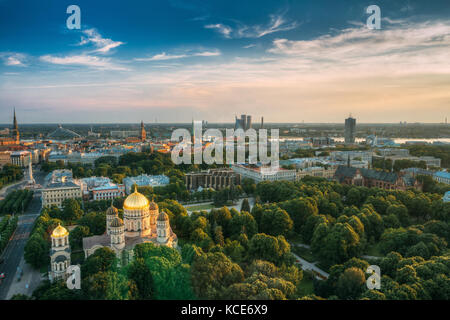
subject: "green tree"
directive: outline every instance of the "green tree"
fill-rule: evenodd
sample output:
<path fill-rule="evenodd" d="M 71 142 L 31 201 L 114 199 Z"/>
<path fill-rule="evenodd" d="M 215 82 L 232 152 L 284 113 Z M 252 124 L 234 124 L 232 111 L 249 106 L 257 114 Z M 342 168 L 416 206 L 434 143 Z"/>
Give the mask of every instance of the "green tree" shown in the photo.
<path fill-rule="evenodd" d="M 248 199 L 249 198 L 245 198 L 242 202 L 241 207 L 241 211 L 240 209 L 241 213 L 243 211 L 250 212 L 250 205 Z"/>
<path fill-rule="evenodd" d="M 212 253 L 206 253 L 196 257 L 191 267 L 192 285 L 195 293 L 199 298 L 208 299 L 218 299 L 222 298 L 226 288 L 235 283 L 243 282 L 244 278 L 244 275 L 242 270 L 239 265 L 234 263 L 226 256 L 220 252 L 216 252 Z"/>
<path fill-rule="evenodd" d="M 337 290 L 338 296 L 342 299 L 356 299 L 360 297 L 365 288 L 365 283 L 366 281 L 364 273 L 361 269 L 354 267 L 346 269 L 339 278 L 337 286 Z"/>

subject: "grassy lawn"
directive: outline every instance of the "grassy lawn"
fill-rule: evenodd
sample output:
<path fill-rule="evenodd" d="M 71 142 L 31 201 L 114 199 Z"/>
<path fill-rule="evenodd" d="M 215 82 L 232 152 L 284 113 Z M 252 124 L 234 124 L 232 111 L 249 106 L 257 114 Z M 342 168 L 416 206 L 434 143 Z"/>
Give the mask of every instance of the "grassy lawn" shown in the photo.
<path fill-rule="evenodd" d="M 304 259 L 308 261 L 308 262 L 312 262 L 316 261 L 310 249 L 293 245 L 291 247 L 291 251 L 292 251 L 299 256 Z"/>
<path fill-rule="evenodd" d="M 198 205 L 187 207 L 185 208 L 189 211 L 194 211 L 209 210 L 215 208 L 215 206 L 211 204 L 206 204 L 202 205 Z"/>

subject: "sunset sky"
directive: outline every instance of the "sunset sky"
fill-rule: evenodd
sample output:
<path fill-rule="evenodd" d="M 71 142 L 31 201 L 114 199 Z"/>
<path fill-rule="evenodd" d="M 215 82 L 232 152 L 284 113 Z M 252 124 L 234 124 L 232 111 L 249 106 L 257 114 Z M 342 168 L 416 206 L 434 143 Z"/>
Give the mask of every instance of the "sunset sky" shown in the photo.
<path fill-rule="evenodd" d="M 351 113 L 361 122 L 442 122 L 450 113 L 450 4 L 448 0 L 413 1 L 331 0 L 327 1 L 279 0 L 199 0 L 97 1 L 0 0 L 0 123 L 10 123 L 13 106 L 21 123 L 68 123 L 155 122 L 189 122 L 192 118 L 214 122 L 233 122 L 235 114 L 250 114 L 257 118 L 264 116 L 266 122 L 340 122 Z M 369 30 L 366 25 L 366 8 L 373 3 L 381 7 L 381 30 Z M 76 3 L 81 9 L 81 30 L 68 30 L 66 7 Z"/>

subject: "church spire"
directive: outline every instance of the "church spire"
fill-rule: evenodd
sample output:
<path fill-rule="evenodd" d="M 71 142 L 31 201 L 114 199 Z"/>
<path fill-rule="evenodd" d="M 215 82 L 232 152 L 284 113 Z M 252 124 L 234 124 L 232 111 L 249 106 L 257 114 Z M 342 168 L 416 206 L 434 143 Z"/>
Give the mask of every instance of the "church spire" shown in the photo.
<path fill-rule="evenodd" d="M 141 120 L 140 131 L 140 133 L 139 137 L 141 141 L 141 142 L 145 142 L 146 138 L 146 132 L 143 120 Z"/>
<path fill-rule="evenodd" d="M 18 145 L 20 137 L 19 132 L 18 124 L 15 111 L 15 107 L 14 106 L 13 113 L 13 124 L 12 137 Z"/>
<path fill-rule="evenodd" d="M 14 106 L 13 117 L 13 129 L 18 130 L 18 125 L 16 117 L 15 108 Z"/>

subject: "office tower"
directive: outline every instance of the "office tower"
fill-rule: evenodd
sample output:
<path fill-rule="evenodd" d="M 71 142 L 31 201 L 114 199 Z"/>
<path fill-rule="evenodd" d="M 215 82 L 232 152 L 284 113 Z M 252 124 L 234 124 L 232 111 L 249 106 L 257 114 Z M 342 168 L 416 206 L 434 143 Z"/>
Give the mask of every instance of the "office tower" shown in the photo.
<path fill-rule="evenodd" d="M 353 144 L 355 141 L 356 121 L 356 119 L 351 117 L 351 115 L 350 114 L 349 118 L 345 119 L 345 143 L 348 144 Z"/>
<path fill-rule="evenodd" d="M 241 120 L 235 116 L 235 124 L 234 129 L 236 130 L 240 128 L 241 128 Z"/>
<path fill-rule="evenodd" d="M 241 115 L 241 121 L 240 119 L 242 129 L 245 130 L 246 130 L 246 115 L 244 114 Z"/>
<path fill-rule="evenodd" d="M 251 115 L 247 115 L 246 120 L 246 130 L 251 129 L 252 126 Z"/>
<path fill-rule="evenodd" d="M 264 119 L 265 118 L 261 117 L 261 130 L 264 126 Z"/>

